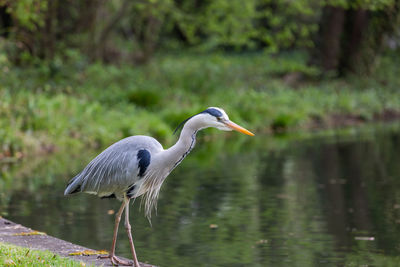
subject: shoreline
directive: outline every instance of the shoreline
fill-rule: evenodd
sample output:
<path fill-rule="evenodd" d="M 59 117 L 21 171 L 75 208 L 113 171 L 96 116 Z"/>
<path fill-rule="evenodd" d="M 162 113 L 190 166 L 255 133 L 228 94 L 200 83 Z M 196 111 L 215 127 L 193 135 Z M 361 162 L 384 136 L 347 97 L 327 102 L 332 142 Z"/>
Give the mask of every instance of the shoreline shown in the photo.
<path fill-rule="evenodd" d="M 62 257 L 69 258 L 69 259 L 89 265 L 100 266 L 112 266 L 112 265 L 109 259 L 99 259 L 98 256 L 104 253 L 72 243 L 50 236 L 45 233 L 36 231 L 32 229 L 13 222 L 4 218 L 0 217 L 0 242 L 11 244 L 22 247 L 25 247 L 36 250 L 47 250 Z M 156 266 L 140 262 L 141 267 L 154 267 Z M 76 255 L 81 253 L 87 255 Z M 130 260 L 125 258 L 121 259 Z"/>

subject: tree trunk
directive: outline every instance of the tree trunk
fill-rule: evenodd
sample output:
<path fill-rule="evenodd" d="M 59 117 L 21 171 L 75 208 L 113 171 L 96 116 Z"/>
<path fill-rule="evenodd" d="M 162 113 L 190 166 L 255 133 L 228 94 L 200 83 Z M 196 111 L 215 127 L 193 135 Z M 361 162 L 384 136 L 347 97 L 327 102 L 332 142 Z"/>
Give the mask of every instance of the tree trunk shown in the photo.
<path fill-rule="evenodd" d="M 12 20 L 10 15 L 7 11 L 7 9 L 5 6 L 1 6 L 0 9 L 0 36 L 7 38 L 9 34 L 10 30 L 10 29 L 12 26 Z"/>
<path fill-rule="evenodd" d="M 359 9 L 357 10 L 348 10 L 346 14 L 347 16 L 347 21 L 345 31 L 343 38 L 343 44 L 341 60 L 340 65 L 338 69 L 340 75 L 343 75 L 348 72 L 359 72 L 368 71 L 362 66 L 368 63 L 363 60 L 363 52 L 367 52 L 363 48 L 363 44 L 366 44 L 365 39 L 365 33 L 368 28 L 368 14 L 367 10 L 363 9 Z M 368 55 L 370 56 L 374 57 L 374 55 Z"/>
<path fill-rule="evenodd" d="M 329 72 L 336 71 L 340 63 L 341 52 L 341 40 L 342 38 L 345 19 L 345 11 L 343 8 L 330 6 L 324 6 L 323 14 L 320 26 L 320 64 L 324 72 Z"/>
<path fill-rule="evenodd" d="M 326 76 L 344 76 L 349 73 L 366 74 L 370 73 L 373 69 L 378 53 L 382 46 L 383 40 L 385 35 L 394 31 L 399 19 L 399 0 L 395 5 L 386 7 L 385 9 L 374 11 L 361 8 L 355 9 L 347 9 L 326 5 L 323 10 L 323 14 L 320 21 L 320 29 L 316 41 L 317 52 L 311 62 L 318 65 Z"/>

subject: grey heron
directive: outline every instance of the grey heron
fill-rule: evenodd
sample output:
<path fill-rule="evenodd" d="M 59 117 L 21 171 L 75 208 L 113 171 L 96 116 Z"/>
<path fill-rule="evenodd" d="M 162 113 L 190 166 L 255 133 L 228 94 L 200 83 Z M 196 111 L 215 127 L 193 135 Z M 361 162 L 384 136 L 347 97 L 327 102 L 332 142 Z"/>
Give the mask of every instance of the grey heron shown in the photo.
<path fill-rule="evenodd" d="M 131 227 L 129 221 L 129 200 L 143 195 L 146 216 L 150 218 L 152 209 L 156 204 L 160 188 L 164 180 L 179 163 L 188 155 L 195 145 L 196 135 L 199 130 L 210 127 L 225 131 L 235 130 L 253 137 L 253 133 L 229 120 L 228 116 L 222 108 L 210 107 L 182 122 L 175 131 L 182 128 L 179 138 L 175 145 L 165 150 L 155 138 L 140 135 L 128 137 L 117 142 L 110 146 L 93 159 L 80 173 L 70 180 L 63 195 L 68 195 L 80 192 L 94 194 L 102 198 L 114 197 L 123 202 L 116 216 L 111 249 L 109 255 L 105 257 L 110 259 L 113 265 L 130 265 L 133 263 L 117 258 L 115 252 L 117 234 L 122 214 L 125 209 L 125 227 L 129 240 L 134 266 L 139 267 L 131 232 Z"/>

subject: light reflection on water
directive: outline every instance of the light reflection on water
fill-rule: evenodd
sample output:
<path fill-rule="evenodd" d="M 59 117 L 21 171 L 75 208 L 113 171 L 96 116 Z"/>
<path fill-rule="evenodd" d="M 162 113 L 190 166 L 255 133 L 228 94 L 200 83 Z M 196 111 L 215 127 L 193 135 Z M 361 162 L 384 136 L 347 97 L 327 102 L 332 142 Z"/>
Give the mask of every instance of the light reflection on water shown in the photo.
<path fill-rule="evenodd" d="M 337 135 L 287 142 L 266 140 L 262 135 L 239 146 L 234 146 L 234 138 L 223 144 L 217 144 L 223 138 L 216 140 L 214 144 L 201 142 L 192 153 L 167 179 L 161 191 L 158 207 L 158 215 L 153 217 L 151 227 L 140 209 L 140 199 L 136 200 L 131 211 L 131 221 L 139 260 L 162 266 L 274 266 L 358 266 L 363 265 L 386 266 L 400 262 L 398 237 L 400 233 L 400 127 L 376 127 L 346 135 Z M 112 199 L 99 199 L 93 196 L 82 194 L 67 198 L 62 195 L 67 181 L 94 156 L 92 152 L 81 156 L 54 155 L 52 160 L 24 163 L 3 172 L 0 181 L 0 212 L 7 218 L 32 228 L 69 241 L 96 249 L 110 249 L 114 219 L 108 212 L 119 208 L 119 202 Z M 121 227 L 116 253 L 130 257 L 127 237 Z"/>

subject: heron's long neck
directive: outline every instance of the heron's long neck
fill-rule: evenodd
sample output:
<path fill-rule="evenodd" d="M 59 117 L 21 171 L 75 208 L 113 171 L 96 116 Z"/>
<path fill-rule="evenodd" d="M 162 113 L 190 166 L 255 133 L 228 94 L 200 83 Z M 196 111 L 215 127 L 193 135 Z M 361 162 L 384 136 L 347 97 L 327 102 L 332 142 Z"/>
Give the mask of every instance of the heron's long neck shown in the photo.
<path fill-rule="evenodd" d="M 179 139 L 176 144 L 171 147 L 163 152 L 166 156 L 164 158 L 168 161 L 168 165 L 172 165 L 172 169 L 174 168 L 188 155 L 195 145 L 196 139 L 196 135 L 199 129 L 193 125 L 189 122 L 185 124 L 181 132 Z"/>

